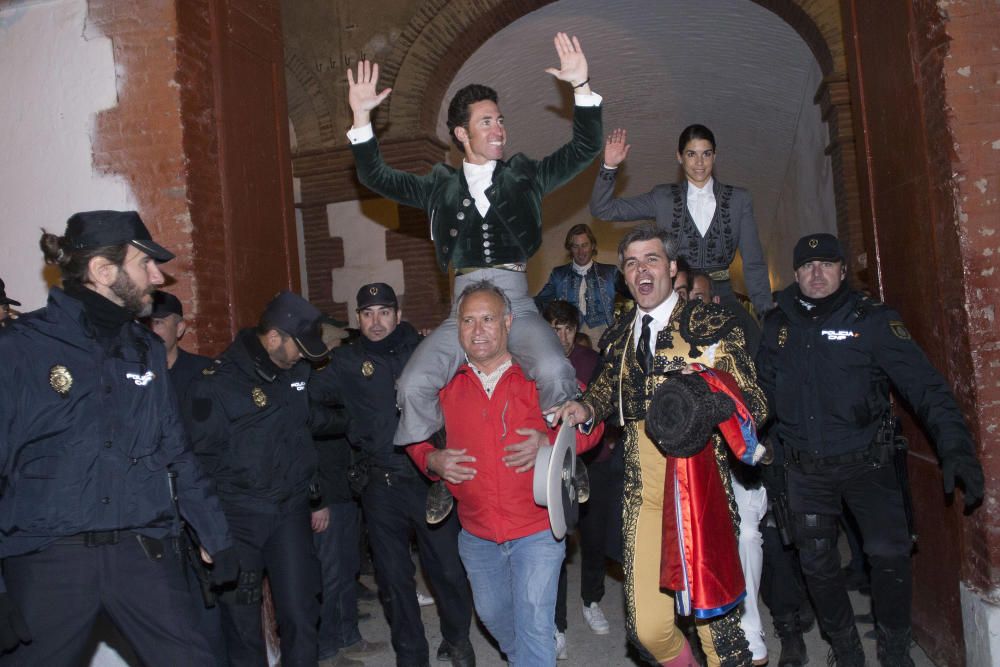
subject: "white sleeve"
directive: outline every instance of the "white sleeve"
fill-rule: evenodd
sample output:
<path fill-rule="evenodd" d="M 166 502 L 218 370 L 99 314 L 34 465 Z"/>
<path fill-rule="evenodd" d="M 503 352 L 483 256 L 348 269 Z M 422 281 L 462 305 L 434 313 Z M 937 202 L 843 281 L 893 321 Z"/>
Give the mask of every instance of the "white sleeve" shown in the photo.
<path fill-rule="evenodd" d="M 358 128 L 353 127 L 347 132 L 347 136 L 352 145 L 366 142 L 374 137 L 373 127 L 371 123 L 370 123 Z"/>
<path fill-rule="evenodd" d="M 603 98 L 599 95 L 593 92 L 586 94 L 574 94 L 575 104 L 582 107 L 589 107 L 600 106 Z"/>

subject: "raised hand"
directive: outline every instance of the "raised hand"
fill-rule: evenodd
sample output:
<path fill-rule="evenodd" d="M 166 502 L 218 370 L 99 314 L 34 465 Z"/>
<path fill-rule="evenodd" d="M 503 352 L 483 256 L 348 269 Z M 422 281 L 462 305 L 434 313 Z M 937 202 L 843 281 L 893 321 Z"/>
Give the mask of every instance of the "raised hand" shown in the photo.
<path fill-rule="evenodd" d="M 578 39 L 574 35 L 571 39 L 566 33 L 559 32 L 553 40 L 560 59 L 560 69 L 548 68 L 545 71 L 560 80 L 568 82 L 575 87 L 588 80 L 588 65 Z M 577 93 L 586 94 L 590 92 L 589 84 L 575 89 Z"/>
<path fill-rule="evenodd" d="M 377 93 L 377 85 L 379 70 L 377 63 L 362 60 L 357 63 L 357 79 L 351 69 L 347 70 L 349 89 L 348 100 L 354 115 L 354 127 L 361 127 L 370 123 L 370 111 L 379 105 L 392 91 L 389 87 Z"/>
<path fill-rule="evenodd" d="M 615 168 L 626 159 L 631 147 L 627 142 L 627 134 L 625 129 L 621 128 L 616 128 L 607 138 L 605 148 L 603 161 L 606 166 L 610 168 Z"/>

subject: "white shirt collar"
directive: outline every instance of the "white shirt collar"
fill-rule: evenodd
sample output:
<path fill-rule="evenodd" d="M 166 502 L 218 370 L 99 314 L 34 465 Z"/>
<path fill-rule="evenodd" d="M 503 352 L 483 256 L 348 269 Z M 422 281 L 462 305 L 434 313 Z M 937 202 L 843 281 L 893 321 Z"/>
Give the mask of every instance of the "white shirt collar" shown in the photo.
<path fill-rule="evenodd" d="M 688 181 L 688 185 L 687 196 L 690 198 L 702 195 L 710 195 L 714 196 L 714 177 L 710 177 L 704 187 L 700 188 L 696 186 L 690 181 Z"/>
<path fill-rule="evenodd" d="M 472 197 L 481 216 L 485 217 L 490 207 L 490 202 L 484 192 L 491 186 L 493 172 L 498 162 L 490 161 L 482 165 L 474 164 L 463 160 L 463 171 Z"/>
<path fill-rule="evenodd" d="M 580 275 L 584 275 L 590 270 L 593 265 L 593 259 L 585 265 L 581 266 L 574 261 L 571 262 L 571 266 L 576 273 Z"/>
<path fill-rule="evenodd" d="M 497 163 L 494 159 L 481 165 L 469 162 L 463 159 L 463 170 L 467 178 L 479 176 L 486 174 L 491 175 Z"/>
<path fill-rule="evenodd" d="M 641 308 L 637 308 L 638 311 L 637 320 L 641 322 L 642 316 L 647 314 L 651 315 L 656 323 L 662 325 L 669 321 L 669 319 L 679 299 L 679 297 L 676 291 L 672 291 L 670 296 L 662 303 L 649 311 L 646 311 Z"/>

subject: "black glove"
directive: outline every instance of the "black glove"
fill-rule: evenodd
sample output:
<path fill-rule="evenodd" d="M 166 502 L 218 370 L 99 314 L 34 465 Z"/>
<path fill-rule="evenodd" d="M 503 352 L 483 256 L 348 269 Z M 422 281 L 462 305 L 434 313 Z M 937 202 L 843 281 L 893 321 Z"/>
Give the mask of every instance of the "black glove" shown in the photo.
<path fill-rule="evenodd" d="M 958 452 L 943 457 L 942 463 L 943 485 L 945 493 L 952 494 L 956 485 L 956 480 L 961 480 L 964 491 L 964 501 L 967 508 L 975 504 L 984 497 L 984 477 L 982 468 L 977 458 L 969 452 Z"/>
<path fill-rule="evenodd" d="M 32 638 L 25 622 L 14 602 L 6 592 L 1 592 L 0 597 L 0 650 L 5 651 L 13 650 L 21 643 L 30 642 Z"/>
<path fill-rule="evenodd" d="M 237 551 L 233 546 L 220 551 L 212 556 L 213 561 L 209 573 L 209 582 L 212 587 L 223 587 L 236 581 L 238 577 L 240 568 L 240 564 Z"/>

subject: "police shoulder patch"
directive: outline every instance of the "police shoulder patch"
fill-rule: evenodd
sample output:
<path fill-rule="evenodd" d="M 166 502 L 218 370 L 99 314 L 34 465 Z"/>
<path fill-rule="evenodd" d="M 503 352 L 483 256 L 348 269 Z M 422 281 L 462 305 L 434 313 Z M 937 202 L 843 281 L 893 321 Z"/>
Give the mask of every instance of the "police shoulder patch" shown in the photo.
<path fill-rule="evenodd" d="M 903 340 L 911 340 L 912 338 L 909 332 L 903 322 L 898 320 L 890 320 L 889 325 L 890 329 L 895 336 Z"/>

